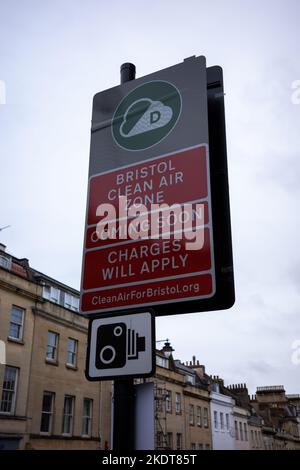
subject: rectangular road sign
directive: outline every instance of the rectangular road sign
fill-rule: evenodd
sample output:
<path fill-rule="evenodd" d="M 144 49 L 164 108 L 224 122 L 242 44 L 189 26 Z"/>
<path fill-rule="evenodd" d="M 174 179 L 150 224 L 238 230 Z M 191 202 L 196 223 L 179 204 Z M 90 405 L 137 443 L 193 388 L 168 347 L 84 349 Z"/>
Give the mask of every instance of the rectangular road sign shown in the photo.
<path fill-rule="evenodd" d="M 144 377 L 153 375 L 155 368 L 155 333 L 154 316 L 152 312 L 145 311 L 137 314 L 129 314 L 125 316 L 116 316 L 91 320 L 89 326 L 88 347 L 86 363 L 86 376 L 88 380 L 110 380 L 120 377 Z"/>
<path fill-rule="evenodd" d="M 152 307 L 157 315 L 192 312 L 228 308 L 234 303 L 234 296 L 229 207 L 222 72 L 218 67 L 207 69 L 204 57 L 186 59 L 183 63 L 97 94 L 94 98 L 85 237 L 82 271 L 81 312 L 89 316 L 130 309 Z M 157 211 L 156 207 L 180 205 L 183 214 L 188 204 L 191 208 L 192 230 L 203 241 L 198 249 L 187 249 L 187 236 L 178 237 L 178 214 L 171 213 L 169 219 L 160 218 L 160 224 L 153 228 L 152 217 Z M 144 222 L 148 224 L 148 230 L 137 231 L 128 212 L 139 203 L 143 208 Z M 119 202 L 126 197 L 124 206 Z"/>

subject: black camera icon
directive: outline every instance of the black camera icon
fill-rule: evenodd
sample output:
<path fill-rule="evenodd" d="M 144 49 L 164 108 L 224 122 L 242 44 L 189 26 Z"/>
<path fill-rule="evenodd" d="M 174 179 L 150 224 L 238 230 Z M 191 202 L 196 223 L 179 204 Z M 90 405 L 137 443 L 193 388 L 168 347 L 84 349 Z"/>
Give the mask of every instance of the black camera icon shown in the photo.
<path fill-rule="evenodd" d="M 96 359 L 95 363 L 97 369 L 123 368 L 128 360 L 138 359 L 139 353 L 145 351 L 145 337 L 141 336 L 132 329 L 128 328 L 125 323 L 121 322 L 119 323 L 109 324 L 100 326 L 97 331 L 96 355 Z"/>

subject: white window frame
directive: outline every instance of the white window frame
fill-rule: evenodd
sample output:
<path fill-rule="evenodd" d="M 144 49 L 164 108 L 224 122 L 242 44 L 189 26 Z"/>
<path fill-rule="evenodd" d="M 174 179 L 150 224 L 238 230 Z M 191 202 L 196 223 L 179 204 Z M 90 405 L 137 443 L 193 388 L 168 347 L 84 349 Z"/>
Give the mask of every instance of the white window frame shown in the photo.
<path fill-rule="evenodd" d="M 193 404 L 189 404 L 189 424 L 194 426 L 195 422 L 194 406 Z"/>
<path fill-rule="evenodd" d="M 172 413 L 172 391 L 170 390 L 166 390 L 166 412 L 171 413 Z"/>
<path fill-rule="evenodd" d="M 2 393 L 0 404 L 0 414 L 7 415 L 15 415 L 16 405 L 17 392 L 18 386 L 19 372 L 19 368 L 12 366 L 6 365 L 5 367 L 3 380 Z M 14 371 L 15 373 L 14 381 L 14 385 L 13 389 L 4 388 L 4 384 L 6 380 L 6 373 L 9 369 Z M 11 405 L 11 409 L 8 411 L 2 411 L 2 406 L 4 402 L 4 401 L 3 397 L 5 393 L 12 394 Z"/>
<path fill-rule="evenodd" d="M 243 434 L 243 424 L 240 420 L 239 425 L 240 440 L 243 441 L 244 441 Z"/>
<path fill-rule="evenodd" d="M 55 396 L 55 392 L 45 391 L 43 392 L 42 405 L 41 417 L 40 430 L 40 434 L 45 435 L 50 435 L 52 434 L 53 426 L 54 406 Z M 47 394 L 51 396 L 51 408 L 50 412 L 46 411 L 43 410 L 43 404 L 44 396 Z M 43 414 L 51 415 L 50 416 L 49 427 L 48 431 L 43 431 L 41 430 Z"/>
<path fill-rule="evenodd" d="M 85 397 L 83 400 L 83 405 L 82 424 L 82 436 L 85 437 L 90 437 L 92 433 L 92 427 L 93 407 L 93 400 Z M 84 405 L 85 401 L 88 401 L 89 403 L 89 408 L 90 414 L 85 416 L 84 411 L 85 413 L 85 409 Z M 88 422 L 88 431 L 87 435 L 84 431 L 85 431 L 85 420 L 89 421 Z"/>
<path fill-rule="evenodd" d="M 59 337 L 59 333 L 55 332 L 51 330 L 48 330 L 47 339 L 46 357 L 46 361 L 51 362 L 58 362 L 58 351 Z M 49 343 L 49 334 L 51 334 L 55 335 L 56 340 L 54 346 L 50 344 Z M 54 353 L 55 351 L 54 357 L 48 357 L 48 348 L 54 348 Z"/>
<path fill-rule="evenodd" d="M 230 420 L 229 413 L 226 413 L 225 420 L 226 418 L 226 430 L 229 431 L 230 429 Z"/>
<path fill-rule="evenodd" d="M 239 440 L 239 429 L 237 420 L 234 421 L 235 431 L 235 436 L 236 440 Z"/>
<path fill-rule="evenodd" d="M 244 422 L 244 435 L 245 441 L 248 441 L 248 434 L 247 423 Z"/>
<path fill-rule="evenodd" d="M 209 416 L 208 409 L 209 408 L 205 407 L 203 409 L 203 422 L 204 428 L 209 428 Z"/>
<path fill-rule="evenodd" d="M 198 427 L 202 427 L 202 411 L 200 406 L 197 406 L 197 425 Z"/>
<path fill-rule="evenodd" d="M 181 394 L 178 392 L 176 392 L 175 397 L 175 410 L 176 414 L 181 414 Z"/>
<path fill-rule="evenodd" d="M 11 310 L 9 326 L 9 333 L 8 337 L 11 339 L 19 341 L 22 341 L 23 339 L 24 322 L 25 314 L 25 309 L 22 308 L 15 305 L 13 305 Z M 14 309 L 20 311 L 22 315 L 21 318 L 21 322 L 20 324 L 15 322 L 16 321 L 12 321 L 12 316 Z M 20 333 L 19 337 L 12 336 L 10 333 L 10 328 L 12 324 L 17 325 L 19 328 L 20 326 Z"/>
<path fill-rule="evenodd" d="M 72 436 L 73 434 L 74 417 L 75 401 L 75 396 L 71 395 L 65 395 L 64 398 L 63 410 L 63 414 L 62 419 L 63 417 L 62 428 L 62 435 L 68 436 Z M 71 413 L 66 413 L 65 408 L 66 403 L 66 399 L 71 399 Z M 65 419 L 68 418 L 70 419 L 70 428 L 69 432 L 66 432 L 65 429 Z"/>
<path fill-rule="evenodd" d="M 214 411 L 214 429 L 217 430 L 218 430 L 218 415 L 217 411 Z"/>
<path fill-rule="evenodd" d="M 11 258 L 9 258 L 5 256 L 0 255 L 0 267 L 1 267 L 5 269 L 10 270 L 11 268 Z"/>
<path fill-rule="evenodd" d="M 55 303 L 58 304 L 59 304 L 60 296 L 60 289 L 59 289 L 56 287 L 51 286 L 50 297 L 50 301 Z"/>
<path fill-rule="evenodd" d="M 221 431 L 224 431 L 225 427 L 224 418 L 224 413 L 222 412 L 220 412 L 220 427 Z"/>
<path fill-rule="evenodd" d="M 68 337 L 67 348 L 67 353 L 66 364 L 71 367 L 75 368 L 77 367 L 77 363 L 78 345 L 78 340 L 77 340 L 74 338 Z M 75 345 L 75 350 L 73 351 L 69 349 L 69 345 L 70 339 Z M 69 362 L 69 354 L 71 354 L 74 359 L 74 362 Z"/>

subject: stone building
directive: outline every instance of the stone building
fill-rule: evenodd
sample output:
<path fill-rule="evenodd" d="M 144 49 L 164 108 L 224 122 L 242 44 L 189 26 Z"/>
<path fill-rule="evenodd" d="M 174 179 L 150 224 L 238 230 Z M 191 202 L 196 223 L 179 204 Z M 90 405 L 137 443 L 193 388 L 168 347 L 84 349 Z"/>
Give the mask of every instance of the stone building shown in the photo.
<path fill-rule="evenodd" d="M 0 364 L 0 449 L 97 449 L 109 445 L 110 423 L 109 409 L 106 404 L 110 394 L 107 384 L 91 383 L 86 380 L 84 374 L 87 337 L 87 320 L 78 313 L 78 302 L 79 292 L 31 268 L 27 259 L 19 259 L 6 253 L 5 247 L 0 245 L 0 339 L 5 346 L 6 352 L 5 364 Z"/>
<path fill-rule="evenodd" d="M 200 379 L 194 371 L 177 360 L 173 360 L 172 351 L 168 342 L 161 351 L 157 351 L 157 364 L 155 377 L 146 380 L 154 383 L 155 419 L 155 448 L 161 450 L 178 450 L 182 449 L 199 450 L 212 450 L 210 404 L 209 391 L 206 383 Z"/>
<path fill-rule="evenodd" d="M 281 385 L 277 386 L 271 386 L 257 387 L 256 395 L 251 400 L 251 404 L 258 414 L 263 418 L 264 424 L 262 430 L 265 449 L 272 450 L 300 450 L 299 414 L 299 402 L 296 395 L 286 395 L 284 387 Z"/>

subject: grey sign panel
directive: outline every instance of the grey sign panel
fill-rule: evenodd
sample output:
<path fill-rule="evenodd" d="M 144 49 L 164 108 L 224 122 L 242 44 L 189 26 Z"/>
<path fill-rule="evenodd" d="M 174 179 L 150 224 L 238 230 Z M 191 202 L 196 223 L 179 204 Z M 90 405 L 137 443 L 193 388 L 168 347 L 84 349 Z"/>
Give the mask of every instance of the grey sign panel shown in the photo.
<path fill-rule="evenodd" d="M 190 58 L 179 64 L 96 94 L 94 98 L 93 109 L 85 240 L 83 254 L 80 309 L 83 314 L 92 317 L 118 311 L 126 313 L 133 309 L 155 308 L 155 315 L 168 315 L 230 308 L 234 302 L 234 289 L 228 183 L 223 84 L 222 70 L 218 67 L 206 68 L 206 60 L 203 56 Z M 120 196 L 127 198 L 127 208 L 135 204 L 143 203 L 149 215 L 154 204 L 201 204 L 203 217 L 199 223 L 199 231 L 203 230 L 204 243 L 202 248 L 188 251 L 183 240 L 180 246 L 173 238 L 175 233 L 170 227 L 169 240 L 164 244 L 151 235 L 134 239 L 127 234 L 124 239 L 120 234 L 120 221 L 129 218 L 118 216 Z M 99 234 L 98 230 L 103 204 L 107 204 L 115 210 L 110 218 L 115 224 L 110 230 L 117 235 L 104 240 Z"/>
<path fill-rule="evenodd" d="M 90 322 L 86 366 L 86 376 L 88 380 L 110 380 L 119 377 L 140 377 L 153 375 L 155 364 L 155 338 L 154 317 L 151 312 L 141 312 L 141 313 L 122 316 L 95 319 Z"/>
<path fill-rule="evenodd" d="M 93 104 L 92 127 L 92 137 L 91 142 L 89 176 L 113 169 L 132 164 L 185 148 L 192 147 L 201 143 L 208 143 L 207 93 L 206 62 L 205 57 L 201 56 L 196 58 L 186 59 L 184 62 L 160 71 L 106 90 L 95 95 Z M 143 85 L 156 81 L 163 82 L 172 86 L 178 90 L 182 102 L 180 116 L 176 116 L 177 122 L 165 139 L 160 140 L 156 145 L 138 151 L 126 150 L 116 143 L 116 139 L 112 138 L 112 122 L 116 111 L 126 96 Z M 169 100 L 173 97 L 168 95 L 169 91 L 165 85 L 152 100 L 168 105 Z M 153 121 L 158 116 L 153 114 Z M 126 111 L 124 108 L 123 118 Z"/>

